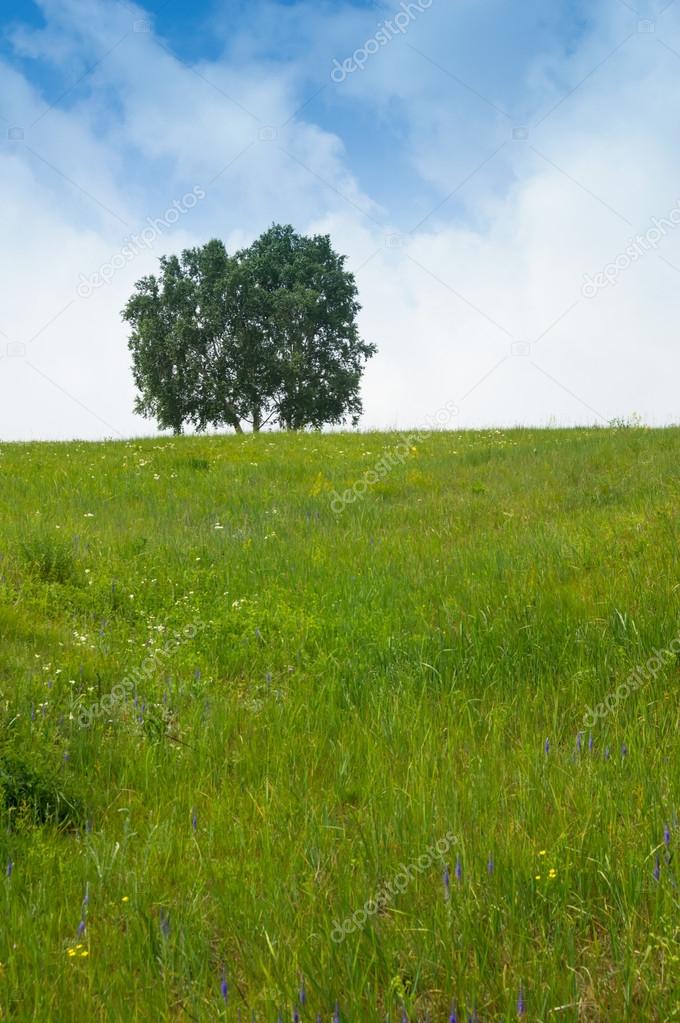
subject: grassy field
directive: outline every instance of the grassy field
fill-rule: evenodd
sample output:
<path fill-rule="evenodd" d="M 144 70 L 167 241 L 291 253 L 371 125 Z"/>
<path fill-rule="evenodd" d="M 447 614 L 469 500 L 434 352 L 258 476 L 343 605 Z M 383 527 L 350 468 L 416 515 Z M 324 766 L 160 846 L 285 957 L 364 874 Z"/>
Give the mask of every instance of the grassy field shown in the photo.
<path fill-rule="evenodd" d="M 0 445 L 0 1020 L 19 1021 L 293 1020 L 356 1023 L 391 1020 L 662 1021 L 680 1019 L 680 940 L 678 879 L 680 572 L 680 429 L 428 433 L 387 471 L 375 469 L 401 439 L 389 434 L 180 438 L 121 443 Z M 336 496 L 360 481 L 364 494 L 341 508 Z"/>

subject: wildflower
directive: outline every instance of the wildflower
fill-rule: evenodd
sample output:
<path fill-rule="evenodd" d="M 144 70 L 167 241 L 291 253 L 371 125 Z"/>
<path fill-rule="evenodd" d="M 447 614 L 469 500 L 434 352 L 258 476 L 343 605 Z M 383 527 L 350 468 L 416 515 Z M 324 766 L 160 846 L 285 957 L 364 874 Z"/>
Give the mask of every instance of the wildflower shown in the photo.
<path fill-rule="evenodd" d="M 626 757 L 628 754 L 628 748 L 625 742 L 622 745 L 621 749 L 621 753 L 622 757 Z"/>
<path fill-rule="evenodd" d="M 590 752 L 592 752 L 594 744 L 592 733 L 589 733 L 588 746 L 589 753 Z"/>
<path fill-rule="evenodd" d="M 449 899 L 450 893 L 450 872 L 449 867 L 450 866 L 446 865 L 443 874 L 443 881 L 445 893 L 445 898 Z"/>
<path fill-rule="evenodd" d="M 6 871 L 6 875 L 8 878 L 12 876 L 13 868 L 14 865 L 12 859 L 9 859 L 7 863 Z"/>
<path fill-rule="evenodd" d="M 660 879 L 660 863 L 658 853 L 655 858 L 655 864 L 653 874 L 654 879 L 658 882 Z"/>
<path fill-rule="evenodd" d="M 340 1015 L 338 1002 L 336 1001 L 333 1015 L 332 1019 L 332 1023 L 341 1023 L 341 1019 Z"/>
<path fill-rule="evenodd" d="M 550 742 L 549 737 L 545 739 L 544 747 L 544 751 L 546 755 L 548 755 L 550 750 Z"/>
<path fill-rule="evenodd" d="M 517 1000 L 517 1016 L 520 1017 L 524 1016 L 525 1012 L 525 1001 L 523 988 L 524 987 L 520 986 L 519 992 Z"/>
<path fill-rule="evenodd" d="M 544 849 L 542 850 L 540 850 L 538 854 L 540 856 L 545 856 L 546 854 L 546 850 Z"/>
<path fill-rule="evenodd" d="M 161 908 L 160 913 L 160 928 L 164 938 L 168 939 L 170 932 L 170 921 L 169 916 L 163 908 Z"/>
<path fill-rule="evenodd" d="M 538 875 L 535 875 L 535 880 L 539 880 L 541 879 L 541 875 L 540 874 L 536 874 Z"/>
<path fill-rule="evenodd" d="M 300 982 L 299 999 L 300 1005 L 304 1007 L 307 1001 L 306 989 L 305 988 L 304 978 L 302 977 Z"/>
<path fill-rule="evenodd" d="M 605 760 L 609 760 L 610 756 L 610 751 L 608 745 L 605 749 L 604 754 L 604 758 Z"/>
<path fill-rule="evenodd" d="M 126 895 L 122 897 L 121 901 L 124 903 L 125 903 L 129 901 L 129 897 Z"/>
<path fill-rule="evenodd" d="M 86 928 L 86 924 L 84 919 L 81 919 L 77 931 L 77 936 L 82 937 L 84 933 Z"/>
<path fill-rule="evenodd" d="M 667 824 L 664 827 L 664 843 L 667 849 L 670 845 L 670 839 L 671 837 L 670 830 Z"/>
<path fill-rule="evenodd" d="M 408 1015 L 404 1007 L 402 1007 L 401 1023 L 409 1023 L 409 1020 Z"/>
<path fill-rule="evenodd" d="M 452 1009 L 449 1018 L 448 1023 L 458 1023 L 458 1019 L 457 1014 L 455 1008 L 452 1007 Z"/>
<path fill-rule="evenodd" d="M 492 875 L 494 871 L 494 860 L 492 855 L 490 855 L 487 864 L 487 874 Z"/>
<path fill-rule="evenodd" d="M 557 876 L 557 872 L 555 868 L 550 868 L 548 875 L 549 879 L 553 879 Z"/>
<path fill-rule="evenodd" d="M 195 811 L 196 810 L 192 811 L 192 827 L 194 832 L 198 831 L 197 830 L 197 815 Z"/>
<path fill-rule="evenodd" d="M 300 1023 L 300 1017 L 299 1013 L 296 1008 L 293 1013 L 293 1023 Z"/>
<path fill-rule="evenodd" d="M 85 957 L 89 956 L 89 951 L 85 949 L 86 950 L 81 951 L 80 954 L 81 957 Z"/>
<path fill-rule="evenodd" d="M 458 882 L 462 881 L 462 876 L 463 872 L 460 857 L 457 857 L 455 868 L 455 875 Z"/>
<path fill-rule="evenodd" d="M 220 989 L 221 996 L 224 1002 L 227 1003 L 228 993 L 228 985 L 224 969 L 222 971 Z"/>

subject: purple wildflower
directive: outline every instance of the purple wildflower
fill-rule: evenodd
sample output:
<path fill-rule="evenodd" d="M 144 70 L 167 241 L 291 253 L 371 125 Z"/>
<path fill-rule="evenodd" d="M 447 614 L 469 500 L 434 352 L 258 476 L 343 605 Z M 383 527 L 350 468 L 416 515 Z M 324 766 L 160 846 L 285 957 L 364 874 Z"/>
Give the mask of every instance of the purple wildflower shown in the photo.
<path fill-rule="evenodd" d="M 462 881 L 462 876 L 463 872 L 460 857 L 457 857 L 456 861 L 455 870 L 455 875 L 458 882 Z"/>
<path fill-rule="evenodd" d="M 78 926 L 77 930 L 77 934 L 78 938 L 82 937 L 85 931 L 86 927 L 85 919 L 81 919 Z"/>
<path fill-rule="evenodd" d="M 667 849 L 670 845 L 671 833 L 668 825 L 666 824 L 664 827 L 664 843 Z"/>
<path fill-rule="evenodd" d="M 487 864 L 487 873 L 491 876 L 494 872 L 495 867 L 493 855 L 490 855 Z"/>
<path fill-rule="evenodd" d="M 192 827 L 194 832 L 198 831 L 197 830 L 197 815 L 195 811 L 196 810 L 192 810 Z"/>
<path fill-rule="evenodd" d="M 621 748 L 621 753 L 622 757 L 626 757 L 627 756 L 629 751 L 627 745 L 624 741 Z"/>
<path fill-rule="evenodd" d="M 517 1002 L 517 1016 L 520 1017 L 524 1016 L 526 1010 L 525 1005 L 524 991 L 522 986 L 520 986 Z"/>
<path fill-rule="evenodd" d="M 455 1008 L 453 1008 L 453 1006 L 450 1014 L 448 1023 L 458 1023 L 458 1017 Z"/>
<path fill-rule="evenodd" d="M 6 871 L 6 875 L 8 878 L 12 876 L 13 868 L 14 865 L 12 859 L 10 858 L 7 863 Z"/>
<path fill-rule="evenodd" d="M 222 971 L 220 989 L 222 999 L 226 1004 L 228 996 L 228 984 L 226 978 L 225 972 L 223 969 Z"/>
<path fill-rule="evenodd" d="M 545 740 L 544 747 L 544 751 L 546 755 L 548 755 L 550 751 L 550 741 L 548 737 Z"/>
<path fill-rule="evenodd" d="M 300 1023 L 300 1017 L 299 1013 L 296 1008 L 293 1013 L 293 1023 Z"/>
<path fill-rule="evenodd" d="M 409 1020 L 408 1015 L 404 1007 L 402 1008 L 401 1023 L 409 1023 Z"/>
<path fill-rule="evenodd" d="M 340 1014 L 338 1002 L 336 1001 L 333 1014 L 332 1023 L 341 1023 L 341 1019 Z"/>
<path fill-rule="evenodd" d="M 655 864 L 653 874 L 654 879 L 658 882 L 660 879 L 660 863 L 658 853 L 655 858 Z"/>
<path fill-rule="evenodd" d="M 160 927 L 163 937 L 167 939 L 170 933 L 170 921 L 169 914 L 161 907 L 160 914 Z"/>
<path fill-rule="evenodd" d="M 299 1000 L 301 1006 L 305 1006 L 307 1002 L 307 997 L 304 979 L 303 976 L 300 981 Z"/>
<path fill-rule="evenodd" d="M 448 864 L 445 867 L 443 874 L 443 881 L 445 893 L 445 898 L 449 899 L 450 895 L 450 872 Z"/>
<path fill-rule="evenodd" d="M 607 746 L 604 751 L 604 758 L 605 760 L 609 760 L 610 756 L 610 751 L 608 746 Z"/>
<path fill-rule="evenodd" d="M 592 733 L 589 733 L 588 746 L 589 753 L 590 752 L 592 752 L 594 744 Z"/>

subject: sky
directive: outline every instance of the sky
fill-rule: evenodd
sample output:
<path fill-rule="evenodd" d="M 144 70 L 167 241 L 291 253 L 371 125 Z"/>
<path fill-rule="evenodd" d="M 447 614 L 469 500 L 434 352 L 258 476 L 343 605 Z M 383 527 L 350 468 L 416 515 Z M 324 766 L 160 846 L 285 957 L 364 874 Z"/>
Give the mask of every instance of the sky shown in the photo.
<path fill-rule="evenodd" d="M 246 245 L 276 221 L 306 233 L 328 233 L 357 277 L 362 337 L 379 346 L 364 375 L 362 428 L 404 429 L 436 423 L 451 428 L 604 424 L 636 416 L 652 426 L 680 421 L 677 380 L 680 367 L 680 140 L 677 113 L 680 78 L 680 0 L 522 0 L 339 0 L 152 0 L 4 0 L 0 27 L 0 441 L 153 435 L 156 425 L 133 414 L 134 391 L 122 309 L 137 280 L 156 270 L 159 257 L 220 237 L 231 251 Z"/>

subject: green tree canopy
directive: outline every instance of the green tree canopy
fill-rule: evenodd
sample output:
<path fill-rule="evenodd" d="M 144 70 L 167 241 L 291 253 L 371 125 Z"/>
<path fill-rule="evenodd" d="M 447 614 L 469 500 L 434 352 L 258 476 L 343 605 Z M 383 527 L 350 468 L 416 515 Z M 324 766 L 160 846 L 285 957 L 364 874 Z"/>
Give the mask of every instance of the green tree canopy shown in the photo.
<path fill-rule="evenodd" d="M 122 314 L 131 329 L 129 341 L 137 390 L 136 411 L 179 433 L 189 423 L 199 430 L 227 425 L 241 432 L 245 421 L 256 431 L 269 422 L 291 430 L 357 421 L 363 408 L 359 391 L 364 365 L 377 349 L 360 338 L 356 319 L 360 308 L 354 276 L 345 269 L 345 258 L 334 251 L 328 236 L 302 237 L 289 226 L 274 225 L 249 247 L 230 256 L 220 240 L 160 260 L 160 273 L 140 279 Z"/>

